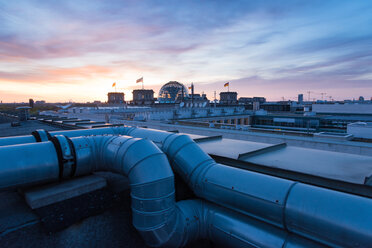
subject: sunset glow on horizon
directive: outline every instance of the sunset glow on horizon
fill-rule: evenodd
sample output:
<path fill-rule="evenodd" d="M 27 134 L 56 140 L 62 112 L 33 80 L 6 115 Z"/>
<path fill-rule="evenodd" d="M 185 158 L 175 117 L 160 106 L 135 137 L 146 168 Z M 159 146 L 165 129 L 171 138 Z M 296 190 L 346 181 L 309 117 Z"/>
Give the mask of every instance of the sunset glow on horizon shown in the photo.
<path fill-rule="evenodd" d="M 153 89 L 156 97 L 161 86 L 169 81 L 178 81 L 186 85 L 195 84 L 196 93 L 206 93 L 209 99 L 213 99 L 214 91 L 224 91 L 223 83 L 230 81 L 230 91 L 237 91 L 239 96 L 264 96 L 269 100 L 296 99 L 297 94 L 313 91 L 315 97 L 320 98 L 319 92 L 325 92 L 335 100 L 363 97 L 370 99 L 372 95 L 372 2 L 359 0 L 353 1 L 230 1 L 43 1 L 12 1 L 0 0 L 0 99 L 4 102 L 27 102 L 29 98 L 51 102 L 83 102 L 107 99 L 107 92 L 114 91 L 113 82 L 117 82 L 117 90 L 126 93 L 125 100 L 131 100 L 132 89 L 141 88 L 141 84 L 136 84 L 136 79 L 143 77 L 145 88 Z"/>

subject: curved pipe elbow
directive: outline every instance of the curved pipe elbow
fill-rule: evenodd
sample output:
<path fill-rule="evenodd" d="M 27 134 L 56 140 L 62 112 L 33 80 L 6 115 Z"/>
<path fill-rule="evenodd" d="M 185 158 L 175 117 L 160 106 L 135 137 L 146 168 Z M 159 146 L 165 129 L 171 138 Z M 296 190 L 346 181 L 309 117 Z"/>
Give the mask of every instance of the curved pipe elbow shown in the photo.
<path fill-rule="evenodd" d="M 135 138 L 124 136 L 90 136 L 90 137 L 71 138 L 76 150 L 76 157 L 79 173 L 84 173 L 90 170 L 109 170 L 127 176 L 130 183 L 132 203 L 133 219 L 133 224 L 140 233 L 148 245 L 153 246 L 169 246 L 178 247 L 179 237 L 173 238 L 175 234 L 183 234 L 178 230 L 180 227 L 180 215 L 175 203 L 175 198 L 174 175 L 166 156 L 158 147 L 148 140 Z"/>
<path fill-rule="evenodd" d="M 128 177 L 130 182 L 133 216 L 133 224 L 141 234 L 148 245 L 153 246 L 171 246 L 176 247 L 181 245 L 178 241 L 186 239 L 178 237 L 183 235 L 183 229 L 180 212 L 176 207 L 175 198 L 174 175 L 166 156 L 158 147 L 148 140 L 122 136 L 98 136 L 80 137 L 69 139 L 61 135 L 56 135 L 48 142 L 0 147 L 0 158 L 7 163 L 0 171 L 0 189 L 7 189 L 11 187 L 21 187 L 27 185 L 34 185 L 46 182 L 50 182 L 81 175 L 86 175 L 96 171 L 104 170 L 119 173 Z M 27 155 L 23 160 L 18 157 Z"/>

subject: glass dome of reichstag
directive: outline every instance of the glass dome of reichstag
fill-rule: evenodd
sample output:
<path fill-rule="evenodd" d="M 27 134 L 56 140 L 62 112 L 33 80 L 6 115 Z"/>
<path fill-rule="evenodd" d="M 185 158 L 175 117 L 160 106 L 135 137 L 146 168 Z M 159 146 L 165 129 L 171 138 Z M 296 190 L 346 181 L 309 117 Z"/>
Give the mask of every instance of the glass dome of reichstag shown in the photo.
<path fill-rule="evenodd" d="M 159 102 L 164 103 L 173 103 L 177 101 L 182 99 L 182 93 L 184 97 L 188 97 L 188 91 L 186 87 L 182 84 L 176 81 L 170 81 L 161 87 L 158 97 Z"/>

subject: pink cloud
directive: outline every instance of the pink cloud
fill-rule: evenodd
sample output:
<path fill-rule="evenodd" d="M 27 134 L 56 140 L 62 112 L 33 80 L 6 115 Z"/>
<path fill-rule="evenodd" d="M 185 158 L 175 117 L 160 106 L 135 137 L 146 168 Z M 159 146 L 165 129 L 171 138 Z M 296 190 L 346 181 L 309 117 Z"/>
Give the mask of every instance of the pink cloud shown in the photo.
<path fill-rule="evenodd" d="M 71 80 L 71 78 L 78 79 L 81 81 L 85 81 L 90 80 L 94 77 L 101 76 L 108 76 L 115 71 L 114 69 L 107 66 L 87 65 L 87 66 L 63 68 L 39 67 L 37 71 L 35 70 L 31 72 L 18 72 L 14 73 L 4 72 L 0 72 L 0 80 L 5 81 L 27 83 L 47 84 L 64 83 L 75 83 L 75 80 Z"/>

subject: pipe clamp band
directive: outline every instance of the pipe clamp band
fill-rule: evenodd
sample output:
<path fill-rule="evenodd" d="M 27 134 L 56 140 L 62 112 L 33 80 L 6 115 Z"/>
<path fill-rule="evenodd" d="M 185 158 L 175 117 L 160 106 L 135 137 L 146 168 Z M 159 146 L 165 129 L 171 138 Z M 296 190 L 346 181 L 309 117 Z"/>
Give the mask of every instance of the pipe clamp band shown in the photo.
<path fill-rule="evenodd" d="M 59 162 L 59 166 L 60 170 L 59 175 L 60 180 L 67 177 L 71 177 L 75 174 L 76 170 L 76 157 L 75 150 L 72 143 L 70 139 L 65 136 L 61 135 L 55 135 L 55 136 L 51 138 L 51 140 L 54 145 L 56 149 Z"/>
<path fill-rule="evenodd" d="M 47 131 L 43 129 L 39 129 L 35 131 L 34 130 L 31 134 L 35 137 L 36 142 L 43 142 L 47 141 L 51 139 L 51 136 L 48 131 Z"/>

